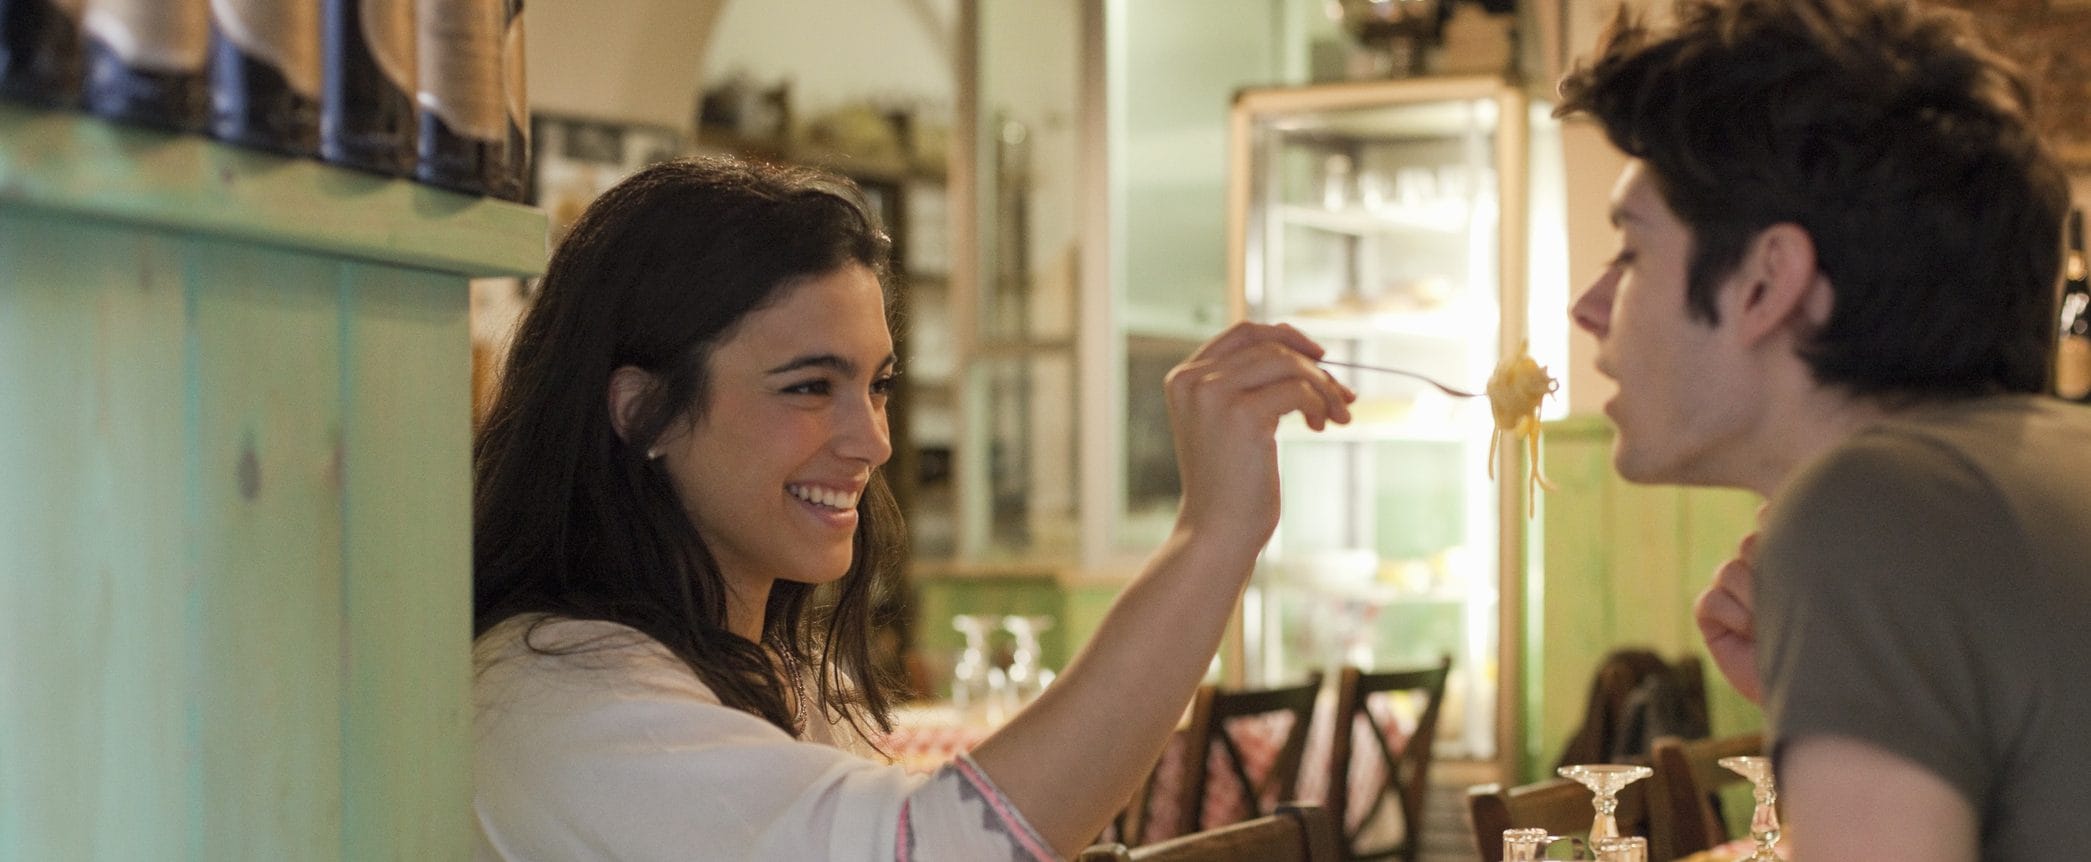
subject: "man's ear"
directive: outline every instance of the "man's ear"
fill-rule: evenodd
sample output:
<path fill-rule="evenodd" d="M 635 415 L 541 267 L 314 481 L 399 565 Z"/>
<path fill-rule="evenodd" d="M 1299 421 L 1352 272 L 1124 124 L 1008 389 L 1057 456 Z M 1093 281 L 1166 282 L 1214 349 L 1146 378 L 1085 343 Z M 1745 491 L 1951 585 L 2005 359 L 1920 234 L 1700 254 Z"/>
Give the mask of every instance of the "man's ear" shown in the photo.
<path fill-rule="evenodd" d="M 1810 330 L 1827 321 L 1834 298 L 1828 279 L 1820 272 L 1812 237 L 1799 225 L 1783 221 L 1765 228 L 1752 240 L 1733 277 L 1739 297 L 1729 313 L 1735 315 L 1741 337 L 1753 343 L 1795 322 Z"/>
<path fill-rule="evenodd" d="M 609 415 L 615 431 L 620 439 L 630 444 L 629 429 L 636 420 L 635 412 L 644 395 L 654 387 L 655 380 L 652 374 L 634 366 L 621 366 L 614 371 L 610 379 L 607 392 Z"/>

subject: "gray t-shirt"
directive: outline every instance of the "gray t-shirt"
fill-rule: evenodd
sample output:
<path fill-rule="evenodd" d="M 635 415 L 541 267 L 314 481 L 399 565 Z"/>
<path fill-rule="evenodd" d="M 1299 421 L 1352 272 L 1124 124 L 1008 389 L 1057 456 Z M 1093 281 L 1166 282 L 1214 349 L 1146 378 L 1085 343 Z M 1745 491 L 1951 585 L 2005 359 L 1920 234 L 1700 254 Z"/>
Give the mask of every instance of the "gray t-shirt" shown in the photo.
<path fill-rule="evenodd" d="M 1978 812 L 1982 860 L 2091 859 L 2091 410 L 2042 397 L 1985 398 L 1914 409 L 1849 440 L 1796 474 L 1768 512 L 1757 576 L 1758 660 L 1775 755 L 1801 736 L 1832 734 L 1864 740 L 1924 766 L 1958 790 Z"/>

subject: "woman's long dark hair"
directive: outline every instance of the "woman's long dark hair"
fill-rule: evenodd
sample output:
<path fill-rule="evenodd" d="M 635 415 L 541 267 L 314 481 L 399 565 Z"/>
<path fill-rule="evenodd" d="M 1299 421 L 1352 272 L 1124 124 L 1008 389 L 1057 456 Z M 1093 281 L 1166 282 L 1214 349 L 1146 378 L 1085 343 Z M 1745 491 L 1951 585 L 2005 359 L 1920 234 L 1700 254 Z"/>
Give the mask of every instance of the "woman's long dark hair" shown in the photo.
<path fill-rule="evenodd" d="M 494 402 L 474 442 L 474 635 L 521 614 L 611 621 L 635 628 L 672 650 L 728 706 L 747 710 L 793 733 L 782 674 L 762 646 L 727 630 L 727 587 L 664 470 L 644 453 L 676 423 L 696 423 L 709 403 L 708 356 L 747 315 L 778 300 L 789 287 L 851 263 L 866 265 L 884 281 L 890 244 L 853 184 L 826 174 L 719 159 L 688 159 L 649 167 L 606 192 L 584 213 L 555 252 L 534 303 L 520 325 Z M 900 515 L 883 477 L 876 470 L 861 501 L 851 569 L 827 589 L 778 580 L 768 596 L 762 639 L 816 668 L 820 702 L 833 705 L 861 734 L 868 720 L 889 731 L 888 701 L 869 655 L 872 600 L 900 556 Z M 615 432 L 607 392 L 614 369 L 629 365 L 648 371 L 655 384 L 640 399 L 625 439 Z"/>

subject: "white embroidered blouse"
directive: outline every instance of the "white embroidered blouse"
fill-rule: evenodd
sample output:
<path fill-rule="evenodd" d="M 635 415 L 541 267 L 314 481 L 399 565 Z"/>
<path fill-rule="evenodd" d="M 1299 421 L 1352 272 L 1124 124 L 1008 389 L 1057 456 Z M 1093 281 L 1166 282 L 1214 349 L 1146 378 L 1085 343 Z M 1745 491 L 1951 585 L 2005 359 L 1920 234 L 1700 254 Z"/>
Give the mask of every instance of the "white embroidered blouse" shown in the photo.
<path fill-rule="evenodd" d="M 474 650 L 474 812 L 477 829 L 475 861 L 546 862 L 740 859 L 911 862 L 915 860 L 1049 860 L 1056 856 L 971 759 L 962 755 L 928 777 L 870 758 L 849 725 L 810 704 L 807 737 L 800 741 L 755 715 L 726 706 L 663 646 L 635 629 L 602 621 L 547 620 L 520 617 L 503 622 L 477 640 Z M 568 655 L 540 655 L 522 642 L 526 630 L 535 646 Z"/>

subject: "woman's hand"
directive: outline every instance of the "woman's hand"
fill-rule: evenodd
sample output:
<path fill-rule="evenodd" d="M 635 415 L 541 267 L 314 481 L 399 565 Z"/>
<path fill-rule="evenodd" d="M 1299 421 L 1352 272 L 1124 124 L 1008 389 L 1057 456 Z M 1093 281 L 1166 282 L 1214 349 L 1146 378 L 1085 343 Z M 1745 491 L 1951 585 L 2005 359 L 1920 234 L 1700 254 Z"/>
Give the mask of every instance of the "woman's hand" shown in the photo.
<path fill-rule="evenodd" d="M 1281 416 L 1297 410 L 1313 428 L 1350 420 L 1347 404 L 1356 397 L 1315 364 L 1323 349 L 1291 327 L 1241 322 L 1206 343 L 1168 374 L 1166 392 L 1184 492 L 1176 528 L 1137 577 L 1121 592 L 1090 640 L 1041 696 L 972 752 L 975 760 L 1057 852 L 1072 856 L 1096 836 L 1125 798 L 1131 797 L 1158 757 L 1212 659 L 1257 556 L 1278 523 L 1276 431 Z M 1080 759 L 1065 756 L 1076 745 L 1085 753 Z"/>
<path fill-rule="evenodd" d="M 1178 528 L 1205 532 L 1207 538 L 1235 538 L 1261 547 L 1276 529 L 1279 506 L 1275 430 L 1284 414 L 1299 411 L 1309 427 L 1319 431 L 1329 423 L 1348 423 L 1355 393 L 1332 378 L 1316 361 L 1325 351 L 1291 326 L 1242 322 L 1213 338 L 1167 375 L 1166 391 L 1183 489 Z"/>
<path fill-rule="evenodd" d="M 1710 655 L 1722 675 L 1750 702 L 1762 704 L 1762 683 L 1755 661 L 1754 571 L 1758 533 L 1752 532 L 1741 540 L 1735 557 L 1717 569 L 1712 582 L 1695 603 L 1694 616 Z M 1761 522 L 1764 513 L 1761 507 L 1758 516 Z"/>

